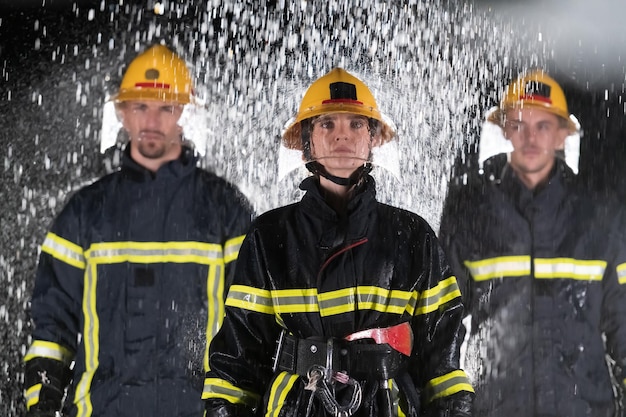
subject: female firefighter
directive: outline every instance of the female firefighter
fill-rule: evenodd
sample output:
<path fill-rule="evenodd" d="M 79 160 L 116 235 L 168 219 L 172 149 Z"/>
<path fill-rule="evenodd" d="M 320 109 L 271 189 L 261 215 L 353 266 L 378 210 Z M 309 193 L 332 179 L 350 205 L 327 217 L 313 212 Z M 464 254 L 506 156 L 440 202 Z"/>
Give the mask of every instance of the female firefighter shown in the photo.
<path fill-rule="evenodd" d="M 241 248 L 234 281 L 227 296 L 225 322 L 210 348 L 210 367 L 203 390 L 208 416 L 398 416 L 470 416 L 473 390 L 459 364 L 459 347 L 463 338 L 461 294 L 432 229 L 419 215 L 375 201 L 375 180 L 370 176 L 372 148 L 392 140 L 396 132 L 384 121 L 371 92 L 362 81 L 338 67 L 313 83 L 305 94 L 295 119 L 282 136 L 284 146 L 301 150 L 311 175 L 299 187 L 306 192 L 300 202 L 267 212 L 254 223 Z"/>

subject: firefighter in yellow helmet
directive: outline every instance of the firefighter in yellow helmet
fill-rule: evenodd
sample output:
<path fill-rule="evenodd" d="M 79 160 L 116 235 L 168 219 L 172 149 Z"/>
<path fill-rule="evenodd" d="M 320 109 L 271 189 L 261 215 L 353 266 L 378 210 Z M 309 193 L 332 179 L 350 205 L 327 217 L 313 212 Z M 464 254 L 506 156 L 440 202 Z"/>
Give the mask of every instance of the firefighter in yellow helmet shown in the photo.
<path fill-rule="evenodd" d="M 246 199 L 233 185 L 197 167 L 198 160 L 192 149 L 183 144 L 178 122 L 183 107 L 192 100 L 192 79 L 184 61 L 165 46 L 156 45 L 137 56 L 130 64 L 123 78 L 119 92 L 113 99 L 131 141 L 123 152 L 121 168 L 74 194 L 55 220 L 43 243 L 32 298 L 31 316 L 34 324 L 31 344 L 25 356 L 25 397 L 29 417 L 52 417 L 62 408 L 66 416 L 138 417 L 202 415 L 204 405 L 201 399 L 202 382 L 207 366 L 208 344 L 222 320 L 224 282 L 230 277 L 240 244 L 250 223 L 252 214 Z"/>
<path fill-rule="evenodd" d="M 392 139 L 394 131 L 382 115 L 372 94 L 362 81 L 339 67 L 315 81 L 306 92 L 297 115 L 284 132 L 282 140 L 289 148 L 300 149 L 312 174 L 299 185 L 306 193 L 300 202 L 265 213 L 254 222 L 242 245 L 234 279 L 227 296 L 225 323 L 211 345 L 209 366 L 203 394 L 208 416 L 236 416 L 249 415 L 314 417 L 329 416 L 470 416 L 473 390 L 459 364 L 459 347 L 463 339 L 461 294 L 430 226 L 418 215 L 376 201 L 374 179 L 368 175 L 372 148 Z"/>
<path fill-rule="evenodd" d="M 155 172 L 164 163 L 178 158 L 182 149 L 182 128 L 178 123 L 183 111 L 184 106 L 192 101 L 193 95 L 192 78 L 184 60 L 163 45 L 154 45 L 136 57 L 130 64 L 123 77 L 119 91 L 113 98 L 118 116 L 130 139 L 130 154 L 133 160 Z"/>
<path fill-rule="evenodd" d="M 564 92 L 556 81 L 540 69 L 522 74 L 507 87 L 497 110 L 487 117 L 501 128 L 513 151 L 486 159 L 483 173 L 473 172 L 452 179 L 441 223 L 440 237 L 459 281 L 467 314 L 472 316 L 466 363 L 476 365 L 471 371 L 477 392 L 474 411 L 481 416 L 558 416 L 589 417 L 618 415 L 606 354 L 618 365 L 616 380 L 623 384 L 626 361 L 626 267 L 625 212 L 613 198 L 588 189 L 558 155 L 566 137 L 579 128 L 570 116 Z"/>

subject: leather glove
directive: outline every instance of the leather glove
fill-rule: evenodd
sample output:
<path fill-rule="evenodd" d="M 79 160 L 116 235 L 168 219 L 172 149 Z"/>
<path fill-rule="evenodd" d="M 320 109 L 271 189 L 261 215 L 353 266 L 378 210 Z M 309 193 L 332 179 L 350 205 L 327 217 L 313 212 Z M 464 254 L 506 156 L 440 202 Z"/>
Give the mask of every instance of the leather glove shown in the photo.
<path fill-rule="evenodd" d="M 25 362 L 25 386 L 27 390 L 37 384 L 41 384 L 41 386 L 37 400 L 28 410 L 27 417 L 55 417 L 56 411 L 61 409 L 63 397 L 65 393 L 65 389 L 69 383 L 71 378 L 71 371 L 65 364 L 57 360 L 41 357 L 36 357 Z"/>
<path fill-rule="evenodd" d="M 49 411 L 35 410 L 31 409 L 26 413 L 25 417 L 56 417 L 56 414 L 57 415 L 55 411 Z"/>

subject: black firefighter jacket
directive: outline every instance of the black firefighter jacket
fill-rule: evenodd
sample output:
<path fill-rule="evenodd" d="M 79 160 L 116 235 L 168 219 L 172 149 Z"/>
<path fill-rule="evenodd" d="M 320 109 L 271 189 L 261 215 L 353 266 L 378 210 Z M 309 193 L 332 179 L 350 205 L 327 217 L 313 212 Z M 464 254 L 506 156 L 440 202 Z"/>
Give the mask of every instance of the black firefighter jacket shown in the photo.
<path fill-rule="evenodd" d="M 254 408 L 259 416 L 302 416 L 305 380 L 292 372 L 272 372 L 272 360 L 281 329 L 286 329 L 298 338 L 342 338 L 357 331 L 409 322 L 414 332 L 414 346 L 408 368 L 409 386 L 404 385 L 406 397 L 419 397 L 426 416 L 469 416 L 473 391 L 464 372 L 459 369 L 459 347 L 463 337 L 461 320 L 463 311 L 459 289 L 433 232 L 424 220 L 415 214 L 376 202 L 374 180 L 368 176 L 362 190 L 349 202 L 347 217 L 339 218 L 334 210 L 326 204 L 318 189 L 318 180 L 310 176 L 300 187 L 307 192 L 300 202 L 265 213 L 255 221 L 242 246 L 233 284 L 227 296 L 225 323 L 211 345 L 210 366 L 203 392 L 209 416 L 251 415 Z M 366 395 L 377 381 L 367 381 L 357 416 L 382 416 L 368 400 Z M 314 416 L 327 416 L 318 402 L 313 404 Z M 415 409 L 406 415 L 417 415 Z"/>
<path fill-rule="evenodd" d="M 225 281 L 251 220 L 249 205 L 241 193 L 223 180 L 197 167 L 192 151 L 185 147 L 179 159 L 165 164 L 154 175 L 135 163 L 126 151 L 121 169 L 76 192 L 57 217 L 43 244 L 32 299 L 33 341 L 26 355 L 26 399 L 28 407 L 34 410 L 52 406 L 55 389 L 62 389 L 68 378 L 72 378 L 63 416 L 136 417 L 175 417 L 203 415 L 201 391 L 208 360 L 207 341 L 216 333 L 223 316 L 223 298 Z M 73 372 L 68 376 L 67 366 L 73 361 Z"/>
<path fill-rule="evenodd" d="M 477 415 L 495 417 L 537 416 L 606 417 L 614 415 L 614 398 L 610 373 L 604 356 L 607 352 L 622 368 L 626 357 L 626 254 L 623 213 L 614 202 L 583 190 L 568 167 L 559 158 L 548 183 L 533 192 L 525 187 L 506 163 L 506 154 L 487 160 L 483 177 L 466 185 L 451 186 L 442 221 L 440 237 L 459 280 L 467 313 L 471 314 L 471 328 L 466 366 L 476 388 L 475 410 Z M 621 383 L 625 377 L 619 370 L 616 379 Z"/>

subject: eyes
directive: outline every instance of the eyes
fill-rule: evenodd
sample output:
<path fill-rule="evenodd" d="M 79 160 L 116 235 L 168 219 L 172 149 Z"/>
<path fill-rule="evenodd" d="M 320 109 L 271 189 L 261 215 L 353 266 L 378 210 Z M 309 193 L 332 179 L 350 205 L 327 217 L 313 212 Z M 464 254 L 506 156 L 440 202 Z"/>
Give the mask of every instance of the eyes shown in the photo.
<path fill-rule="evenodd" d="M 549 121 L 541 121 L 531 126 L 522 121 L 512 120 L 506 122 L 505 127 L 506 130 L 511 133 L 526 133 L 530 132 L 530 128 L 534 129 L 538 133 L 551 133 L 557 129 L 556 125 Z"/>
<path fill-rule="evenodd" d="M 340 122 L 334 119 L 330 118 L 320 118 L 315 122 L 315 126 L 318 126 L 326 130 L 332 130 L 338 127 Z M 356 130 L 367 129 L 368 125 L 367 123 L 367 119 L 358 117 L 360 118 L 349 119 L 349 126 L 351 130 Z"/>
<path fill-rule="evenodd" d="M 180 106 L 176 105 L 161 105 L 155 108 L 160 113 L 168 115 L 172 115 L 176 113 Z M 149 110 L 151 110 L 155 107 L 150 106 L 145 103 L 133 103 L 131 106 L 131 110 L 135 113 L 145 113 Z"/>

